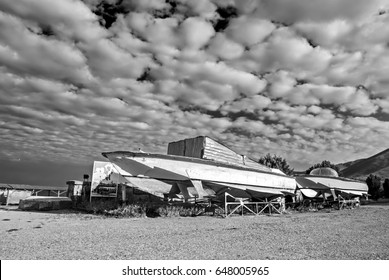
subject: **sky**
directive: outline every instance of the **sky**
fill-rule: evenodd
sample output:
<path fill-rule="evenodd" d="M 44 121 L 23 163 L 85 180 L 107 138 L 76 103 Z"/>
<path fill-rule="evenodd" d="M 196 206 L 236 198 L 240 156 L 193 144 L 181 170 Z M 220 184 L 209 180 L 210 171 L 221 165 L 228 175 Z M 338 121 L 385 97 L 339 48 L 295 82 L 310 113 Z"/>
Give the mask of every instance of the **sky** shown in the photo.
<path fill-rule="evenodd" d="M 204 135 L 219 141 L 238 152 L 256 159 L 269 153 L 281 156 L 296 170 L 303 170 L 323 160 L 339 163 L 371 156 L 389 147 L 389 0 L 130 0 L 126 1 L 108 0 L 0 0 L 0 183 L 62 184 L 71 179 L 82 179 L 83 173 L 90 173 L 94 160 L 104 160 L 100 152 L 120 150 L 166 153 L 168 142 Z"/>

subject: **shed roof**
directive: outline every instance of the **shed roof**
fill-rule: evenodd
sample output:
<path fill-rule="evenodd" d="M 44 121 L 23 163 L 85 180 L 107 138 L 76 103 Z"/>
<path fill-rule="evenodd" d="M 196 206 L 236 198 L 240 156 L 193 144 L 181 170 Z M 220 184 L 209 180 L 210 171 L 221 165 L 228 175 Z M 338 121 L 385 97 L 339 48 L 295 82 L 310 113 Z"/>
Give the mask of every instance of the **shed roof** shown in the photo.
<path fill-rule="evenodd" d="M 34 185 L 20 184 L 16 184 L 0 183 L 0 189 L 8 189 L 27 190 L 67 190 L 67 186 L 46 186 Z"/>

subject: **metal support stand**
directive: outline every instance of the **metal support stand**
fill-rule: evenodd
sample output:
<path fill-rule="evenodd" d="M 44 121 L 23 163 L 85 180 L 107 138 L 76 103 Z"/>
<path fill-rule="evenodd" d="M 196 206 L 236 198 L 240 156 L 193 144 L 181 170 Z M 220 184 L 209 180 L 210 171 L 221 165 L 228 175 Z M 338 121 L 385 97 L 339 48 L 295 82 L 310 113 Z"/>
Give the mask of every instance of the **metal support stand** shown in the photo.
<path fill-rule="evenodd" d="M 241 216 L 245 215 L 244 214 L 244 210 L 245 208 L 248 212 L 257 216 L 261 214 L 267 209 L 269 209 L 269 214 L 272 214 L 272 209 L 275 213 L 282 214 L 282 210 L 281 212 L 275 205 L 279 205 L 281 209 L 282 207 L 282 202 L 280 201 L 272 200 L 268 201 L 266 197 L 264 201 L 260 202 L 251 202 L 245 201 L 241 198 L 237 198 L 231 195 L 226 192 L 225 195 L 225 218 L 226 218 L 237 212 L 239 210 L 241 210 Z M 229 214 L 228 212 L 228 206 L 230 205 L 236 205 L 232 210 Z M 228 202 L 226 198 L 230 197 L 234 199 L 236 201 L 232 202 Z M 247 206 L 249 205 L 254 205 L 255 207 L 255 211 L 254 211 Z M 258 206 L 263 206 L 261 207 Z"/>
<path fill-rule="evenodd" d="M 355 208 L 357 204 L 357 201 L 354 199 L 350 200 L 343 198 L 340 194 L 338 197 L 338 202 L 339 210 L 343 209 L 347 207 L 351 208 Z"/>

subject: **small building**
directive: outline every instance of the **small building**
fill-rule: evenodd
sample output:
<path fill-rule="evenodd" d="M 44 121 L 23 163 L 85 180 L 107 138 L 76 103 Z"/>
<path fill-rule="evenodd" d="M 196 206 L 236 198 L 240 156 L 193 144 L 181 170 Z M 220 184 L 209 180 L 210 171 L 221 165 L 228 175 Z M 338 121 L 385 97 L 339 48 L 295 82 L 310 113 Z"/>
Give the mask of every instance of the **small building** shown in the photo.
<path fill-rule="evenodd" d="M 71 198 L 74 197 L 80 196 L 82 195 L 83 185 L 84 182 L 76 180 L 70 180 L 66 182 L 66 183 L 68 187 L 67 192 L 67 196 Z"/>
<path fill-rule="evenodd" d="M 12 205 L 18 205 L 21 200 L 31 196 L 65 197 L 67 192 L 67 186 L 62 187 L 56 186 L 42 186 L 22 184 L 14 184 L 0 183 L 0 204 Z"/>

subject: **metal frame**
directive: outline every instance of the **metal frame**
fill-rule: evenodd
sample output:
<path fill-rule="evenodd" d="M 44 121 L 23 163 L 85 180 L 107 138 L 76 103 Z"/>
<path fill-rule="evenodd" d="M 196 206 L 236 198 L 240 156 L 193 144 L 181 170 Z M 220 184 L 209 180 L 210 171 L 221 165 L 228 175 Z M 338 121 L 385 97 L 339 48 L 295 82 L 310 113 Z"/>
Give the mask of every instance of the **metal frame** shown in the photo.
<path fill-rule="evenodd" d="M 347 207 L 349 207 L 354 208 L 359 206 L 359 202 L 354 199 L 346 199 L 344 198 L 340 195 L 338 195 L 338 202 L 339 210 L 341 210 Z"/>
<path fill-rule="evenodd" d="M 226 192 L 225 195 L 225 218 L 229 217 L 231 215 L 239 210 L 241 210 L 241 216 L 245 215 L 244 214 L 244 209 L 248 210 L 248 211 L 256 216 L 260 215 L 265 211 L 263 210 L 269 209 L 269 214 L 272 214 L 272 209 L 273 209 L 275 213 L 282 214 L 282 209 L 281 211 L 274 206 L 278 204 L 281 209 L 282 205 L 282 201 L 277 201 L 273 199 L 269 201 L 266 197 L 264 201 L 258 202 L 244 201 L 243 198 L 237 198 L 231 195 Z M 229 213 L 228 212 L 228 205 L 236 205 L 234 209 Z M 228 202 L 226 197 L 230 197 L 239 201 L 232 202 Z M 255 211 L 246 206 L 248 205 L 255 205 Z M 258 206 L 263 206 L 264 204 L 264 207 L 260 207 Z"/>
<path fill-rule="evenodd" d="M 10 191 L 29 191 L 31 192 L 31 196 L 38 196 L 40 192 L 44 192 L 48 191 L 49 193 L 48 197 L 51 197 L 52 192 L 54 195 L 54 197 L 59 197 L 63 194 L 66 194 L 67 192 L 68 191 L 57 190 L 39 189 L 23 189 L 7 188 L 7 195 L 6 202 L 6 206 L 10 205 L 9 204 Z"/>
<path fill-rule="evenodd" d="M 51 196 L 51 192 L 52 193 L 56 194 L 54 196 L 60 197 L 62 194 L 66 194 L 67 192 L 68 191 L 55 190 L 39 189 L 33 189 L 32 192 L 34 196 L 38 196 L 39 193 L 45 191 L 49 191 L 49 196 Z"/>

